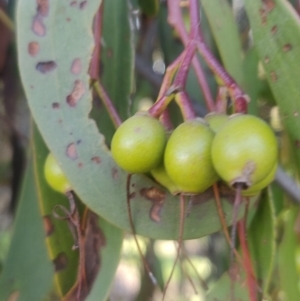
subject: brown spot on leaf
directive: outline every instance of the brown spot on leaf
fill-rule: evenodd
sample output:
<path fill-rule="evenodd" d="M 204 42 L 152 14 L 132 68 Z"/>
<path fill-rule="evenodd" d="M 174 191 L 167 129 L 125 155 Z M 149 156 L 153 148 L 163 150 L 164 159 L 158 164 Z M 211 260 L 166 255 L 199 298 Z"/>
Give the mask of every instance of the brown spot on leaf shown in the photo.
<path fill-rule="evenodd" d="M 276 82 L 278 78 L 277 75 L 275 71 L 271 71 L 270 75 L 273 82 Z"/>
<path fill-rule="evenodd" d="M 300 149 L 300 140 L 295 140 L 295 144 L 294 142 L 296 148 Z"/>
<path fill-rule="evenodd" d="M 268 56 L 267 55 L 264 59 L 264 63 L 267 64 L 271 61 L 270 60 Z"/>
<path fill-rule="evenodd" d="M 112 175 L 113 179 L 117 180 L 119 176 L 118 169 L 115 167 L 113 167 L 112 170 Z"/>
<path fill-rule="evenodd" d="M 63 270 L 67 267 L 68 263 L 68 260 L 66 254 L 62 252 L 63 253 L 58 254 L 56 258 L 53 261 L 55 272 L 58 272 Z"/>
<path fill-rule="evenodd" d="M 294 118 L 295 117 L 298 117 L 299 115 L 299 111 L 298 113 L 297 111 L 293 113 Z"/>
<path fill-rule="evenodd" d="M 82 68 L 81 60 L 79 58 L 75 58 L 72 63 L 71 70 L 72 74 L 77 75 L 81 72 Z"/>
<path fill-rule="evenodd" d="M 67 17 L 69 18 L 66 18 L 66 21 L 69 22 L 71 21 L 71 18 Z"/>
<path fill-rule="evenodd" d="M 141 189 L 140 194 L 147 199 L 154 202 L 160 202 L 165 200 L 166 194 L 163 190 L 161 190 L 156 187 L 153 187 L 149 188 L 145 188 Z"/>
<path fill-rule="evenodd" d="M 28 53 L 32 56 L 34 57 L 35 56 L 39 53 L 40 47 L 38 42 L 30 42 L 28 45 Z"/>
<path fill-rule="evenodd" d="M 19 300 L 20 294 L 20 292 L 18 291 L 14 291 L 11 293 L 10 294 L 6 300 L 7 301 L 15 301 Z"/>
<path fill-rule="evenodd" d="M 52 222 L 51 217 L 48 215 L 47 215 L 43 217 L 43 222 L 46 234 L 47 237 L 51 235 L 54 231 L 54 226 Z"/>
<path fill-rule="evenodd" d="M 262 0 L 262 1 L 264 5 L 264 7 L 266 10 L 268 14 L 275 6 L 274 0 Z"/>
<path fill-rule="evenodd" d="M 37 35 L 41 37 L 45 36 L 46 34 L 46 28 L 43 22 L 43 19 L 37 15 L 37 16 L 34 17 L 32 24 L 32 31 Z"/>
<path fill-rule="evenodd" d="M 41 62 L 37 63 L 36 67 L 36 71 L 37 70 L 42 73 L 44 74 L 48 73 L 52 71 L 57 68 L 56 62 L 52 61 L 47 61 L 45 62 Z"/>
<path fill-rule="evenodd" d="M 136 197 L 136 192 L 132 192 L 131 194 L 130 192 L 129 199 L 132 199 Z"/>
<path fill-rule="evenodd" d="M 77 151 L 76 149 L 76 145 L 74 143 L 70 143 L 67 147 L 66 152 L 67 156 L 73 160 L 77 159 L 78 157 Z"/>
<path fill-rule="evenodd" d="M 49 0 L 37 0 L 37 13 L 40 15 L 44 17 L 48 16 L 49 12 Z"/>
<path fill-rule="evenodd" d="M 81 162 L 79 162 L 78 165 L 79 168 L 82 168 L 83 167 L 83 163 Z"/>
<path fill-rule="evenodd" d="M 259 12 L 261 19 L 261 24 L 264 25 L 266 24 L 267 19 L 266 12 L 264 8 L 261 8 L 259 11 Z"/>
<path fill-rule="evenodd" d="M 110 47 L 107 51 L 107 56 L 108 58 L 112 58 L 113 54 L 113 51 Z"/>
<path fill-rule="evenodd" d="M 150 187 L 152 188 L 145 188 L 141 189 L 140 194 L 144 197 L 152 202 L 153 202 L 153 204 L 151 208 L 149 213 L 150 217 L 153 221 L 158 223 L 161 220 L 160 213 L 162 209 L 165 200 L 166 194 L 165 192 L 155 187 Z"/>
<path fill-rule="evenodd" d="M 79 5 L 80 9 L 84 9 L 86 7 L 87 3 L 87 1 L 81 1 Z"/>
<path fill-rule="evenodd" d="M 153 204 L 153 205 L 150 211 L 150 217 L 154 222 L 159 223 L 161 220 L 161 212 L 163 205 L 163 204 L 158 203 L 160 204 Z"/>
<path fill-rule="evenodd" d="M 99 164 L 101 163 L 101 158 L 98 156 L 94 156 L 96 157 L 92 157 L 91 159 L 94 163 Z"/>
<path fill-rule="evenodd" d="M 283 51 L 286 52 L 290 51 L 292 49 L 292 45 L 288 43 L 289 44 L 285 44 L 283 47 Z"/>
<path fill-rule="evenodd" d="M 276 34 L 278 29 L 276 25 L 275 25 L 271 28 L 271 32 L 274 36 Z"/>
<path fill-rule="evenodd" d="M 55 109 L 59 109 L 60 108 L 60 104 L 56 102 L 52 103 L 52 108 Z"/>
<path fill-rule="evenodd" d="M 74 86 L 72 91 L 71 94 L 68 95 L 66 99 L 67 103 L 72 107 L 75 107 L 78 102 L 82 96 L 83 96 L 85 92 L 85 88 L 83 82 L 79 80 L 77 80 L 74 82 Z"/>
<path fill-rule="evenodd" d="M 70 4 L 71 7 L 73 7 L 77 6 L 77 1 L 72 1 Z"/>

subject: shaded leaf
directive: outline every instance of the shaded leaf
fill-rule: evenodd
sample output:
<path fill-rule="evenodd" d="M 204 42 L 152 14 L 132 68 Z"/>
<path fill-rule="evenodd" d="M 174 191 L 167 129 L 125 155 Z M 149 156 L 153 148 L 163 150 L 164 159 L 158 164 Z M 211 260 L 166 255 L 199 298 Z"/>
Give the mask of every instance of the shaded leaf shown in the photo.
<path fill-rule="evenodd" d="M 280 286 L 284 293 L 286 300 L 295 301 L 300 299 L 300 293 L 298 285 L 298 277 L 296 261 L 297 237 L 295 231 L 295 225 L 298 212 L 299 212 L 298 207 L 292 205 L 289 210 L 285 211 L 282 216 L 283 220 L 283 236 L 278 249 L 278 267 L 280 283 Z"/>
<path fill-rule="evenodd" d="M 252 257 L 252 262 L 256 270 L 256 277 L 260 284 L 264 295 L 266 295 L 270 286 L 275 261 L 276 245 L 276 223 L 274 203 L 273 195 L 270 187 L 266 191 L 262 196 L 255 215 L 251 223 L 251 225 L 248 231 L 248 236 L 249 245 Z"/>
<path fill-rule="evenodd" d="M 91 301 L 98 300 L 96 301 L 106 300 L 112 282 L 119 262 L 120 256 L 123 240 L 123 232 L 117 228 L 105 221 L 104 219 L 100 218 L 99 221 L 99 227 L 103 232 L 105 239 L 105 245 L 101 249 L 101 263 L 100 270 L 94 283 L 92 290 L 86 300 Z"/>
<path fill-rule="evenodd" d="M 232 300 L 231 296 L 232 296 L 232 280 L 228 272 L 225 272 L 221 277 L 212 287 L 208 292 L 206 296 L 206 301 L 223 301 Z M 244 273 L 241 273 L 241 271 L 236 271 L 237 274 L 235 275 L 236 279 L 235 278 L 233 289 L 235 300 L 244 301 L 249 301 L 249 297 L 247 287 L 245 281 L 245 277 Z"/>
<path fill-rule="evenodd" d="M 139 5 L 141 8 L 142 12 L 149 16 L 153 17 L 154 16 L 158 13 L 159 7 L 159 0 L 138 0 Z"/>
<path fill-rule="evenodd" d="M 43 221 L 40 215 L 37 193 L 35 185 L 33 165 L 31 160 L 28 165 L 24 180 L 14 225 L 13 236 L 7 257 L 3 269 L 0 280 L 0 300 L 8 300 L 12 295 L 16 296 L 18 301 L 38 301 L 43 300 L 52 288 L 52 284 L 54 273 L 53 266 L 47 255 L 47 251 L 45 243 L 45 235 Z"/>
<path fill-rule="evenodd" d="M 56 205 L 61 205 L 68 209 L 69 209 L 69 203 L 66 196 L 53 190 L 46 181 L 44 175 L 44 166 L 46 158 L 49 152 L 40 135 L 35 125 L 34 124 L 32 132 L 35 168 L 35 176 L 38 193 L 38 200 L 40 204 L 41 212 L 44 221 L 46 240 L 49 257 L 53 261 L 56 271 L 55 278 L 59 293 L 63 296 L 71 289 L 76 280 L 78 262 L 79 258 L 78 254 L 78 250 L 72 250 L 74 243 L 74 238 L 66 220 L 60 220 L 54 217 L 53 210 Z"/>
<path fill-rule="evenodd" d="M 237 25 L 233 15 L 233 13 L 228 1 L 220 0 L 214 1 L 206 0 L 202 0 L 201 3 L 208 20 L 220 54 L 221 58 L 226 69 L 229 73 L 241 86 L 245 86 L 242 62 L 242 50 Z"/>

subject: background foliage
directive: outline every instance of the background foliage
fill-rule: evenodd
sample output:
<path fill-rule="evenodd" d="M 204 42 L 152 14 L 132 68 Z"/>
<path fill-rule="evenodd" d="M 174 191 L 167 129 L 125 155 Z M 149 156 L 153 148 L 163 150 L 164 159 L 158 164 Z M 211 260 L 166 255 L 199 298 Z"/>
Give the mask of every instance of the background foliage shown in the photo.
<path fill-rule="evenodd" d="M 103 102 L 103 93 L 99 89 L 98 77 L 122 120 L 126 119 L 137 111 L 149 108 L 156 98 L 167 66 L 183 51 L 184 47 L 178 27 L 170 19 L 170 1 L 146 0 L 119 1 L 115 0 L 72 1 L 0 0 L 0 120 L 1 124 L 0 181 L 0 300 L 76 300 L 76 292 L 81 281 L 78 272 L 79 252 L 73 247 L 76 242 L 70 224 L 65 220 L 55 218 L 52 211 L 57 204 L 69 210 L 68 197 L 52 190 L 44 180 L 43 165 L 49 150 L 55 155 L 74 190 L 76 206 L 86 227 L 85 250 L 87 281 L 80 300 L 161 300 L 161 289 L 167 281 L 176 253 L 172 242 L 163 240 L 177 240 L 179 223 L 179 201 L 147 175 L 133 175 L 130 191 L 134 226 L 144 254 L 158 281 L 158 286 L 153 286 L 143 268 L 132 237 L 126 233 L 131 232 L 126 203 L 126 173 L 116 165 L 110 155 L 109 148 L 115 125 Z M 280 149 L 280 167 L 274 183 L 253 199 L 248 218 L 247 236 L 261 300 L 299 300 L 299 236 L 298 207 L 300 196 L 298 182 L 300 153 L 299 52 L 300 29 L 299 16 L 300 8 L 297 1 L 273 0 L 264 1 L 256 0 L 200 0 L 201 28 L 206 44 L 226 70 L 250 97 L 248 112 L 259 116 L 271 124 L 277 136 Z M 192 300 L 228 300 L 233 292 L 241 300 L 249 300 L 245 278 L 249 272 L 242 267 L 237 272 L 235 282 L 230 275 L 229 248 L 219 231 L 221 227 L 212 190 L 192 198 L 194 206 L 185 222 L 185 251 L 176 270 L 166 300 L 179 300 L 188 296 Z M 191 67 L 186 89 L 199 116 L 207 114 L 204 94 L 199 86 L 197 74 Z M 213 99 L 217 98 L 223 83 L 210 69 L 204 59 L 197 54 Z M 225 192 L 222 196 L 222 204 L 228 226 L 232 221 L 232 194 Z M 178 108 L 171 103 L 170 110 L 173 123 L 178 124 L 183 121 Z M 185 27 L 189 29 L 189 12 L 182 0 L 181 14 Z M 152 187 L 163 194 L 162 198 L 148 196 Z M 100 54 L 98 60 L 91 62 L 95 45 Z M 159 222 L 154 222 L 152 212 L 160 210 Z M 91 66 L 96 69 L 96 78 L 90 78 Z M 242 217 L 244 207 L 239 210 Z"/>

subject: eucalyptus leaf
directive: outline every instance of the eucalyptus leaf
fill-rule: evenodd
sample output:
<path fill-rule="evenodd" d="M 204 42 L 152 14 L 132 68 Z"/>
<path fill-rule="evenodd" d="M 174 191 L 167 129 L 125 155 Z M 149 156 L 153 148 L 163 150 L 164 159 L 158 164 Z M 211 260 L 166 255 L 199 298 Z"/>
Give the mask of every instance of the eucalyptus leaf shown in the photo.
<path fill-rule="evenodd" d="M 45 235 L 43 221 L 40 215 L 37 192 L 35 184 L 33 164 L 32 160 L 29 160 L 20 197 L 14 224 L 12 240 L 7 257 L 5 261 L 0 280 L 0 300 L 38 301 L 43 300 L 50 291 L 52 287 L 54 274 L 54 269 L 52 263 L 48 258 L 45 240 Z"/>

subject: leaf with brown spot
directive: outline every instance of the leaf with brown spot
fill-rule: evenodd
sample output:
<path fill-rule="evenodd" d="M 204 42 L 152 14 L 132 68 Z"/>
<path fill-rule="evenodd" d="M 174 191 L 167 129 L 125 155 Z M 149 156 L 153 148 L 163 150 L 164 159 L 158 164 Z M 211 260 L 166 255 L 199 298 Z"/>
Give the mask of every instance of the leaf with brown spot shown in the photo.
<path fill-rule="evenodd" d="M 105 300 L 104 296 L 108 295 L 109 287 L 109 283 L 113 280 L 113 276 L 117 266 L 123 239 L 122 231 L 110 225 L 106 222 L 100 219 L 95 213 L 88 211 L 85 223 L 86 224 L 84 233 L 85 247 L 84 253 L 85 257 L 85 282 L 80 284 L 78 280 L 67 295 L 62 299 L 65 301 L 73 301 L 80 295 L 80 300 L 84 300 L 88 296 L 94 285 L 98 287 L 95 289 L 99 291 L 99 284 L 101 287 L 101 293 L 97 295 L 97 300 Z M 101 282 L 104 275 L 105 279 L 106 278 L 104 286 L 98 279 L 101 275 Z M 112 248 L 114 248 L 113 252 L 105 253 L 105 249 Z M 105 264 L 105 270 L 102 272 L 103 264 Z M 80 294 L 78 295 L 78 290 L 80 290 Z M 79 276 L 78 274 L 78 279 L 82 279 Z"/>
<path fill-rule="evenodd" d="M 294 9 L 288 1 L 282 0 L 266 0 L 262 2 L 261 0 L 245 0 L 247 14 L 249 18 L 254 40 L 254 46 L 257 50 L 259 56 L 263 63 L 266 73 L 268 82 L 280 111 L 286 117 L 282 119 L 283 123 L 289 134 L 291 141 L 295 141 L 300 140 L 300 118 L 294 118 L 293 113 L 300 111 L 300 93 L 299 86 L 300 70 L 299 66 L 300 56 L 300 22 L 299 17 Z M 263 6 L 267 8 L 270 13 L 268 13 L 265 26 L 261 26 L 258 14 L 256 12 Z M 298 164 L 295 164 L 300 172 L 300 149 L 296 149 L 295 152 Z M 266 56 L 270 59 L 267 61 L 263 60 Z"/>
<path fill-rule="evenodd" d="M 68 104 L 72 107 L 74 107 L 76 106 L 78 102 L 84 94 L 85 92 L 85 88 L 83 82 L 79 80 L 76 80 L 74 83 L 73 89 L 71 93 L 67 96 L 66 100 Z"/>
<path fill-rule="evenodd" d="M 47 34 L 38 40 L 40 44 L 39 57 L 43 57 L 43 61 L 56 61 L 57 67 L 47 74 L 43 74 L 35 69 L 37 60 L 28 53 L 28 44 L 37 39 L 36 34 L 31 30 L 33 17 L 31 12 L 36 12 L 37 4 L 34 0 L 19 1 L 16 12 L 18 21 L 17 35 L 20 72 L 31 112 L 46 143 L 53 154 L 59 161 L 63 170 L 77 195 L 92 210 L 117 227 L 130 231 L 129 219 L 127 215 L 126 192 L 126 173 L 116 165 L 105 142 L 109 142 L 114 130 L 106 111 L 102 109 L 96 124 L 90 117 L 92 98 L 88 72 L 94 45 L 92 30 L 94 17 L 99 8 L 100 0 L 88 1 L 84 9 L 78 9 L 80 1 L 77 1 L 75 6 L 70 6 L 71 1 L 50 0 L 49 15 L 42 19 L 46 26 L 51 19 L 51 26 L 47 26 Z M 131 28 L 129 1 L 110 0 L 105 2 L 104 8 L 103 31 L 104 44 L 102 51 L 103 72 L 101 80 L 123 120 L 128 117 L 128 103 L 133 89 L 134 45 L 134 35 Z M 135 198 L 131 200 L 132 206 L 132 214 L 137 234 L 159 239 L 178 239 L 179 206 L 178 197 L 173 196 L 145 175 L 133 175 L 131 193 L 135 194 Z M 200 237 L 219 230 L 221 228 L 216 209 L 214 199 L 210 198 L 194 208 L 185 223 L 184 239 Z M 153 222 L 148 215 L 153 204 L 140 194 L 141 189 L 150 187 L 164 192 L 163 209 L 155 208 L 155 215 L 160 214 L 160 223 Z M 66 288 L 74 284 L 73 276 L 62 278 L 61 273 L 70 273 L 65 270 L 58 274 L 60 289 L 65 293 Z M 81 59 L 82 72 L 76 76 L 70 70 L 75 57 Z M 76 159 L 71 160 L 65 151 L 70 142 L 76 144 Z M 224 201 L 224 208 L 228 224 L 231 224 L 232 203 Z M 61 244 L 62 250 L 55 246 L 51 246 L 55 251 L 52 259 L 63 250 L 67 254 L 67 245 Z M 51 201 L 48 196 L 45 202 L 47 209 L 44 215 L 50 214 Z M 37 151 L 36 156 L 41 168 L 44 153 Z M 60 110 L 54 110 L 52 106 L 53 102 L 60 102 Z M 100 165 L 90 158 L 101 157 Z M 78 253 L 68 254 L 68 262 L 75 262 L 69 257 Z M 66 22 L 66 18 L 70 17 L 77 22 Z M 57 223 L 54 228 L 59 232 L 60 227 Z M 56 200 L 54 195 L 50 193 L 55 204 Z M 106 56 L 107 52 L 112 53 L 112 57 Z M 80 146 L 74 141 L 82 141 Z M 42 170 L 39 174 L 42 179 Z M 105 131 L 106 137 L 101 133 Z M 65 235 L 69 235 L 67 229 Z"/>

